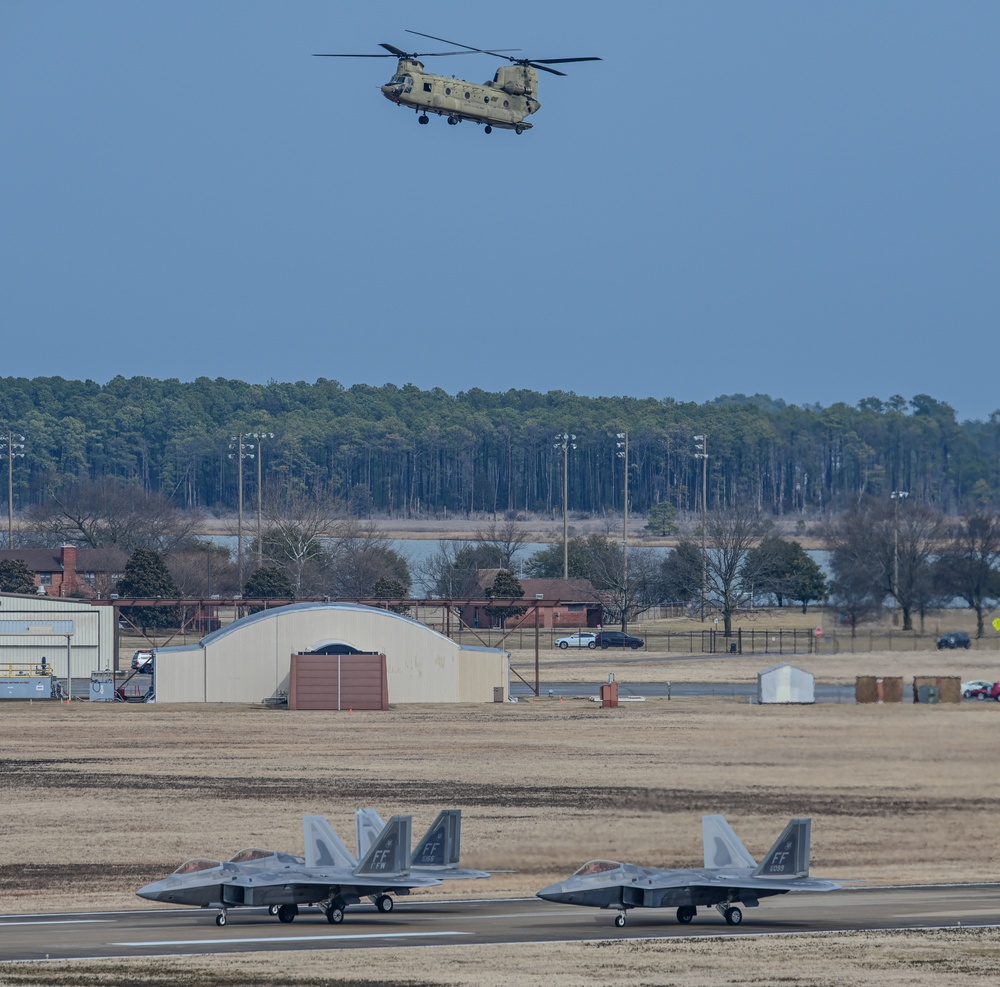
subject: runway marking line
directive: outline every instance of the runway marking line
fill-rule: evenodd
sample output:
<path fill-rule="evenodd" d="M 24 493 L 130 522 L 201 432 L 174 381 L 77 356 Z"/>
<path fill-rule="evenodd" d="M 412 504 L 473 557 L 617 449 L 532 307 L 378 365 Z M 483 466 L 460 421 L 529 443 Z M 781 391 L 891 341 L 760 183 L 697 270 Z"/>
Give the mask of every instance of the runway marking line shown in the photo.
<path fill-rule="evenodd" d="M 50 920 L 38 919 L 40 920 L 22 921 L 16 921 L 0 922 L 0 927 L 19 926 L 41 926 L 71 924 L 90 924 L 113 923 L 113 919 L 62 919 Z"/>
<path fill-rule="evenodd" d="M 390 932 L 386 933 L 307 936 L 267 937 L 218 939 L 204 940 L 189 940 L 134 942 L 113 942 L 108 945 L 124 947 L 182 946 L 195 947 L 209 945 L 237 945 L 250 944 L 356 940 L 407 938 L 421 938 L 431 936 L 467 936 L 473 933 L 455 931 L 436 932 Z"/>

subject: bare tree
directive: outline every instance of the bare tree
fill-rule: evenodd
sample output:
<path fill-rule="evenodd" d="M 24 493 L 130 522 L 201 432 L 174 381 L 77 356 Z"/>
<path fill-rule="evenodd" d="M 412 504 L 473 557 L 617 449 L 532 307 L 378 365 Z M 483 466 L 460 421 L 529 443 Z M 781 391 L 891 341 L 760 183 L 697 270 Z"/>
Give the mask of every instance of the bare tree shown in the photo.
<path fill-rule="evenodd" d="M 266 528 L 263 534 L 262 554 L 267 563 L 285 572 L 294 586 L 296 596 L 311 595 L 320 595 L 324 580 L 324 571 L 329 563 L 329 541 L 337 534 L 340 523 L 339 510 L 335 505 L 316 497 L 302 494 L 288 495 L 279 511 L 271 504 L 265 512 Z"/>
<path fill-rule="evenodd" d="M 982 638 L 984 631 L 984 613 L 989 600 L 1000 598 L 1000 572 L 996 569 L 1000 558 L 1000 515 L 993 511 L 981 510 L 953 524 L 949 532 L 950 542 L 935 564 L 940 589 L 961 598 L 975 611 L 977 620 L 977 638 Z"/>
<path fill-rule="evenodd" d="M 93 481 L 84 481 L 50 491 L 45 504 L 33 506 L 28 512 L 27 525 L 39 538 L 52 542 L 68 542 L 78 546 L 97 548 L 115 547 L 127 553 L 143 547 L 167 556 L 189 537 L 197 521 L 197 514 L 180 510 L 164 496 L 146 491 L 136 484 L 108 477 Z"/>
<path fill-rule="evenodd" d="M 912 614 L 930 599 L 931 560 L 944 530 L 944 517 L 929 506 L 910 499 L 891 501 L 868 497 L 861 500 L 827 528 L 827 537 L 832 549 L 832 562 L 838 585 L 855 587 L 854 596 L 865 583 L 870 587 L 870 597 L 879 601 L 891 595 L 902 612 L 903 630 L 913 630 Z"/>
<path fill-rule="evenodd" d="M 706 534 L 709 546 L 706 551 L 706 588 L 709 601 L 722 613 L 725 637 L 731 636 L 733 615 L 749 596 L 748 588 L 757 576 L 756 563 L 750 553 L 767 534 L 771 523 L 754 504 L 743 502 L 725 510 L 714 511 L 707 517 Z"/>
<path fill-rule="evenodd" d="M 338 525 L 330 543 L 326 585 L 331 596 L 346 599 L 361 599 L 374 596 L 376 586 L 380 580 L 389 580 L 399 584 L 403 595 L 408 594 L 411 581 L 407 560 L 395 550 L 374 521 L 349 520 Z"/>
<path fill-rule="evenodd" d="M 495 550 L 499 563 L 499 568 L 514 572 L 516 568 L 515 561 L 522 552 L 527 537 L 523 525 L 516 521 L 507 521 L 501 522 L 494 521 L 475 532 L 474 541 L 490 547 Z"/>

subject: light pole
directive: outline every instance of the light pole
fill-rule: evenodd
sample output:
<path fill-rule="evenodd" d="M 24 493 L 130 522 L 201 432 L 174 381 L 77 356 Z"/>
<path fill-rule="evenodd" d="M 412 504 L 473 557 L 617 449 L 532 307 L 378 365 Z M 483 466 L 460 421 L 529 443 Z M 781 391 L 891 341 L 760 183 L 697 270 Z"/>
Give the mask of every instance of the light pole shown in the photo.
<path fill-rule="evenodd" d="M 556 436 L 555 448 L 561 448 L 563 453 L 563 578 L 568 580 L 568 450 L 576 448 L 575 442 L 576 436 L 565 432 Z"/>
<path fill-rule="evenodd" d="M 701 506 L 702 520 L 702 583 L 701 606 L 701 619 L 704 623 L 707 592 L 707 572 L 708 568 L 706 535 L 707 531 L 707 463 L 708 459 L 707 446 L 707 436 L 703 434 L 693 436 L 696 448 L 695 458 L 702 460 L 702 502 Z"/>
<path fill-rule="evenodd" d="M 893 490 L 890 495 L 893 502 L 894 510 L 894 535 L 893 558 L 893 594 L 895 598 L 897 607 L 899 606 L 899 582 L 898 559 L 899 512 L 899 505 L 900 501 L 908 497 L 908 491 L 903 491 Z"/>
<path fill-rule="evenodd" d="M 13 484 L 12 479 L 13 461 L 15 457 L 24 458 L 24 436 L 9 431 L 0 440 L 6 447 L 8 471 L 8 534 L 7 545 L 8 549 L 13 549 Z"/>
<path fill-rule="evenodd" d="M 629 597 L 628 570 L 628 541 L 629 477 L 629 442 L 628 431 L 616 433 L 618 451 L 617 456 L 623 459 L 624 468 L 623 507 L 623 537 L 622 541 L 623 553 L 623 598 L 622 629 L 623 633 L 627 633 Z"/>
<path fill-rule="evenodd" d="M 256 530 L 257 552 L 257 565 L 259 570 L 262 566 L 262 443 L 265 438 L 270 440 L 274 438 L 274 434 L 270 432 L 256 431 L 245 434 L 244 438 L 255 438 L 257 445 L 256 462 L 257 466 L 257 517 Z"/>
<path fill-rule="evenodd" d="M 253 451 L 254 446 L 243 442 L 244 435 L 231 436 L 229 459 L 236 459 L 238 470 L 238 495 L 237 568 L 239 588 L 239 592 L 242 593 L 243 581 L 243 548 L 242 544 L 243 522 L 243 458 L 253 458 Z"/>

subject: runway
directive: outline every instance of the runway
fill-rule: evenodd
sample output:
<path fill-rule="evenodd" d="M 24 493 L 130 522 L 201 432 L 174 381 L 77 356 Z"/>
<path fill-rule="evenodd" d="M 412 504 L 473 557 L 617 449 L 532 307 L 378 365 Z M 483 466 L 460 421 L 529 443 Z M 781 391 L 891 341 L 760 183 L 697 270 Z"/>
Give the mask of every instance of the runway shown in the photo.
<path fill-rule="evenodd" d="M 443 945 L 502 944 L 680 937 L 779 935 L 889 929 L 1000 926 L 1000 884 L 853 889 L 823 894 L 792 894 L 765 900 L 758 909 L 745 909 L 743 925 L 730 927 L 714 908 L 701 909 L 692 925 L 678 925 L 671 909 L 630 909 L 626 927 L 618 929 L 613 926 L 614 910 L 597 910 L 524 899 L 408 903 L 404 898 L 389 915 L 379 913 L 371 906 L 352 906 L 341 925 L 331 926 L 319 910 L 304 908 L 293 923 L 283 924 L 262 909 L 229 909 L 227 926 L 216 927 L 212 909 L 155 908 L 131 911 L 0 916 L 0 962 L 51 959 L 80 959 L 270 951 Z"/>

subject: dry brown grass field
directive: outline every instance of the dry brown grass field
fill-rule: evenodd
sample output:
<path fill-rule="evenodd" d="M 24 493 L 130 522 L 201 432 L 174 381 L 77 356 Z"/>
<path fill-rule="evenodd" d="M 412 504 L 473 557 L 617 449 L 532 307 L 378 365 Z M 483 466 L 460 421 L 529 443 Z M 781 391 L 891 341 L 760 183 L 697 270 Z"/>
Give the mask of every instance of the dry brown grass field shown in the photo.
<path fill-rule="evenodd" d="M 253 707 L 14 703 L 0 705 L 5 751 L 0 763 L 0 886 L 4 913 L 143 907 L 132 891 L 192 856 L 227 857 L 246 845 L 301 851 L 301 815 L 320 811 L 351 843 L 355 807 L 411 813 L 419 833 L 443 805 L 463 807 L 463 862 L 483 869 L 516 869 L 483 882 L 447 886 L 446 897 L 530 895 L 591 857 L 604 855 L 662 867 L 700 864 L 700 815 L 723 812 L 753 853 L 761 854 L 792 815 L 813 816 L 813 874 L 881 884 L 993 880 L 999 799 L 993 777 L 1000 752 L 1000 704 L 762 707 L 733 698 L 653 699 L 608 710 L 582 700 L 533 699 L 515 704 L 393 707 L 388 713 L 298 713 Z M 653 984 L 766 983 L 803 984 L 964 984 L 999 979 L 1000 939 L 995 931 L 951 931 L 779 939 L 374 950 L 283 954 L 276 975 L 274 955 L 19 966 L 0 968 L 0 984 L 150 983 L 193 984 Z M 581 695 L 615 671 L 619 680 L 750 681 L 771 660 L 642 656 L 642 665 L 626 665 L 632 654 L 589 653 L 564 666 L 561 651 L 543 661 L 543 679 L 581 681 Z M 824 681 L 852 681 L 855 674 L 981 674 L 997 666 L 996 653 L 974 651 L 789 658 Z M 514 656 L 533 668 L 533 655 Z"/>

